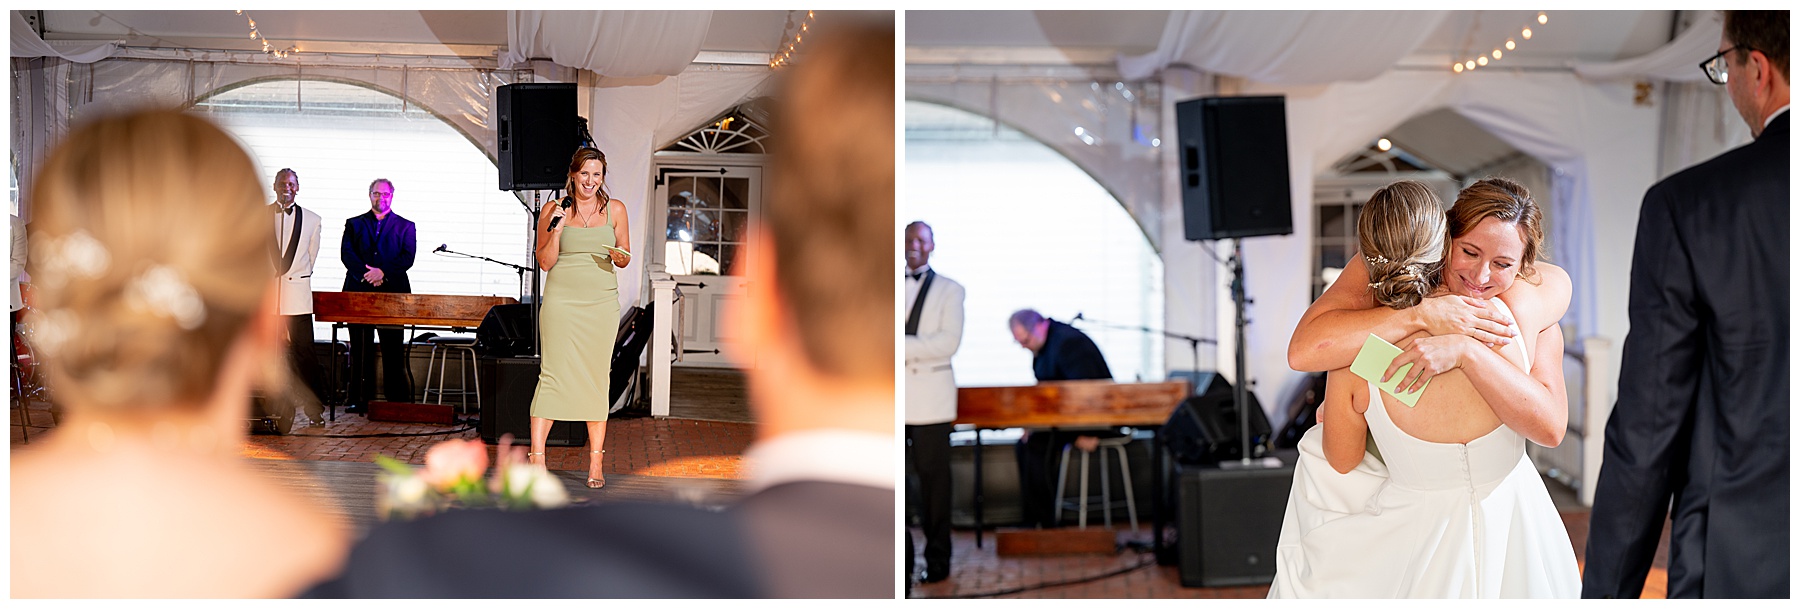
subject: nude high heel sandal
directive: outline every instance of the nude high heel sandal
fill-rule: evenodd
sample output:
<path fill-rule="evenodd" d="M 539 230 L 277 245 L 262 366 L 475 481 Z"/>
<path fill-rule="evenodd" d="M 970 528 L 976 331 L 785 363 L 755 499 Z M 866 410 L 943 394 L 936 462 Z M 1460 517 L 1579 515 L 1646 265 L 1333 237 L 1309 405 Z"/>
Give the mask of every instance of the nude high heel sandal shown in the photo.
<path fill-rule="evenodd" d="M 598 489 L 604 487 L 606 483 L 603 473 L 599 478 L 589 477 L 586 481 L 587 487 L 591 489 Z M 593 459 L 592 455 L 597 455 L 604 454 L 605 450 L 599 450 L 595 451 L 590 451 L 590 460 Z"/>

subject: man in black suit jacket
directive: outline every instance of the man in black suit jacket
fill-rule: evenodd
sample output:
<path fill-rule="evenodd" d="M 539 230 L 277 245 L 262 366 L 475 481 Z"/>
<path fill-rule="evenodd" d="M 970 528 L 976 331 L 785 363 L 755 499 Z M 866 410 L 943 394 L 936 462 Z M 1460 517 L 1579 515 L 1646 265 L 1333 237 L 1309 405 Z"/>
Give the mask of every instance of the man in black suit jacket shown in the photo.
<path fill-rule="evenodd" d="M 759 437 L 744 457 L 752 470 L 747 496 L 721 511 L 660 504 L 606 503 L 541 512 L 458 511 L 413 522 L 377 526 L 353 551 L 339 576 L 307 593 L 319 597 L 763 597 L 894 598 L 896 590 L 894 298 L 892 237 L 893 201 L 894 36 L 891 29 L 852 28 L 825 35 L 807 63 L 795 66 L 780 96 L 781 116 L 802 117 L 843 128 L 784 131 L 786 144 L 775 151 L 763 219 L 739 255 L 759 262 L 746 267 L 749 289 L 731 321 L 757 359 L 746 374 Z"/>
<path fill-rule="evenodd" d="M 1018 343 L 1033 353 L 1033 374 L 1038 381 L 1112 379 L 1110 369 L 1097 345 L 1084 333 L 1068 324 L 1044 317 L 1034 309 L 1021 309 L 1009 317 L 1009 327 Z M 1061 524 L 1055 517 L 1055 475 L 1062 472 L 1056 465 L 1064 447 L 1070 445 L 1087 452 L 1095 451 L 1100 436 L 1119 437 L 1123 432 L 1096 430 L 1067 431 L 1051 429 L 1029 431 L 1014 448 L 1020 474 L 1022 511 L 1026 524 L 1050 529 Z"/>
<path fill-rule="evenodd" d="M 342 239 L 341 258 L 347 270 L 343 292 L 360 292 L 411 293 L 407 272 L 414 263 L 416 250 L 416 228 L 414 223 L 392 212 L 391 207 L 394 189 L 389 179 L 381 178 L 373 181 L 369 188 L 371 211 L 347 220 Z M 351 387 L 349 412 L 363 412 L 375 394 L 375 367 L 372 349 L 376 327 L 353 323 L 350 327 L 352 364 L 356 377 Z M 412 402 L 412 392 L 408 377 L 407 356 L 402 331 L 397 328 L 379 329 L 382 353 L 385 399 L 394 402 Z"/>
<path fill-rule="evenodd" d="M 1665 179 L 1647 192 L 1640 214 L 1631 279 L 1630 332 L 1625 340 L 1618 401 L 1608 422 L 1585 559 L 1583 597 L 1639 597 L 1667 516 L 1671 527 L 1667 592 L 1669 597 L 1789 597 L 1789 136 L 1787 63 L 1788 11 L 1727 11 L 1719 55 L 1707 67 L 1709 79 L 1723 82 L 1756 140 Z"/>

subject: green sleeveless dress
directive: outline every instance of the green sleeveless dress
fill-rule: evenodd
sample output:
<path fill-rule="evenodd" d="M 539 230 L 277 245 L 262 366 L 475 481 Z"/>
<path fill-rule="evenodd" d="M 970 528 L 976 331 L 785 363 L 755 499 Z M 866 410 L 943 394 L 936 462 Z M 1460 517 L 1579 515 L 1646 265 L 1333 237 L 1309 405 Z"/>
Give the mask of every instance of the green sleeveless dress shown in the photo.
<path fill-rule="evenodd" d="M 616 238 L 612 226 L 564 227 L 557 260 L 547 276 L 540 316 L 541 370 L 531 409 L 531 416 L 555 420 L 606 421 L 610 410 L 610 362 L 618 329 L 619 313 L 616 269 L 600 245 L 615 246 Z"/>

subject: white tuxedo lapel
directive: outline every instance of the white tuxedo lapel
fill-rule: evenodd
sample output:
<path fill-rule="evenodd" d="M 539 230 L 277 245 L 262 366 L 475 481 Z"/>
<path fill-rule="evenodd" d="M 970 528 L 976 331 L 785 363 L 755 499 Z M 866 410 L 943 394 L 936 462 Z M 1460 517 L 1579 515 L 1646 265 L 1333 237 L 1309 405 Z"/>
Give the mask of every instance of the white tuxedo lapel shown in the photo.
<path fill-rule="evenodd" d="M 293 263 L 278 280 L 280 314 L 288 315 L 312 314 L 311 278 L 318 255 L 320 236 L 321 216 L 302 206 L 299 214 L 301 229 Z M 288 238 L 283 234 L 282 239 Z"/>

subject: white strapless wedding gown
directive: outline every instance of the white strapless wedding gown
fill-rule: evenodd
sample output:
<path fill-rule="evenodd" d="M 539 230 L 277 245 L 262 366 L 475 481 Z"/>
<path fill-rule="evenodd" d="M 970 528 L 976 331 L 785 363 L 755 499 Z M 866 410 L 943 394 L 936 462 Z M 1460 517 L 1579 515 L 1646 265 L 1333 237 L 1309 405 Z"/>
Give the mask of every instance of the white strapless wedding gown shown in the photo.
<path fill-rule="evenodd" d="M 1426 442 L 1402 432 L 1388 416 L 1377 387 L 1370 385 L 1371 405 L 1364 416 L 1386 463 L 1368 457 L 1349 474 L 1338 474 L 1323 456 L 1322 425 L 1313 427 L 1303 437 L 1277 551 L 1277 570 L 1269 598 L 1578 598 L 1581 578 L 1570 539 L 1535 467 L 1525 455 L 1525 439 L 1504 425 L 1466 444 Z"/>

